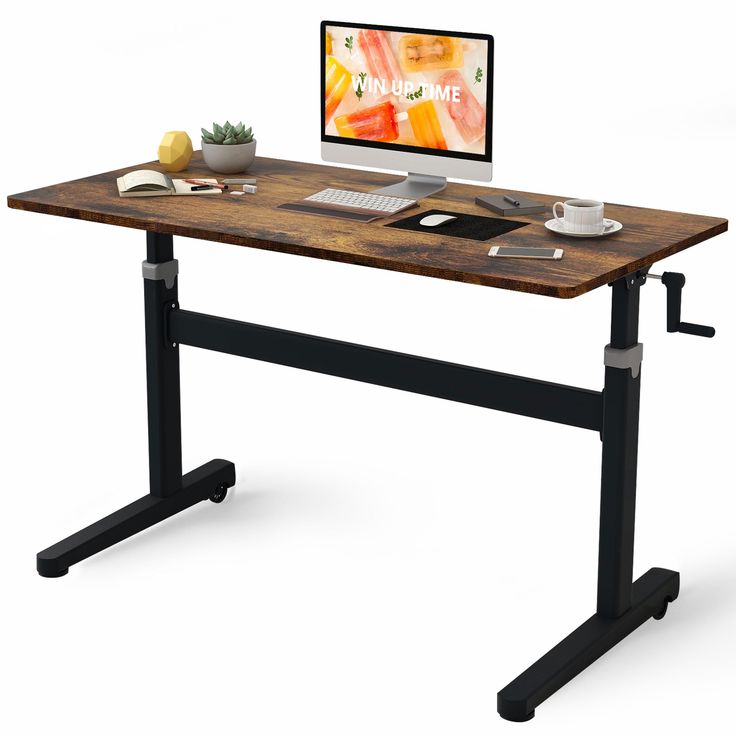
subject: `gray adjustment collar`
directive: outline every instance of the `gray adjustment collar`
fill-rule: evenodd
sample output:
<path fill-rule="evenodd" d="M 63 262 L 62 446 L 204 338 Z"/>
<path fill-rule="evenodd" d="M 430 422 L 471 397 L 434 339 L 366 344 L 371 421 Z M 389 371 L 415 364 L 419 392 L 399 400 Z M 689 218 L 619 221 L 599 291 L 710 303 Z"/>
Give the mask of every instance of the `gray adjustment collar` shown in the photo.
<path fill-rule="evenodd" d="M 613 348 L 610 344 L 604 347 L 604 362 L 605 366 L 621 369 L 630 369 L 633 379 L 639 375 L 641 363 L 643 358 L 643 343 L 637 343 L 629 347 L 621 349 Z"/>
<path fill-rule="evenodd" d="M 174 259 L 161 263 L 151 263 L 147 261 L 142 261 L 142 274 L 144 279 L 153 280 L 163 280 L 167 289 L 172 289 L 178 274 L 178 259 Z"/>

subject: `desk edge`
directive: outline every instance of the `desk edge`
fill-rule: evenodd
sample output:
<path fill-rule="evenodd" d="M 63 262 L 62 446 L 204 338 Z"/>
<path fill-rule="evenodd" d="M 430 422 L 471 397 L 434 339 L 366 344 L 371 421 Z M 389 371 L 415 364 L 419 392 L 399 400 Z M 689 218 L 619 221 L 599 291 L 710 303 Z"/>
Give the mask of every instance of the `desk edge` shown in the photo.
<path fill-rule="evenodd" d="M 373 256 L 363 258 L 353 255 L 343 258 L 339 252 L 287 243 L 281 243 L 255 238 L 218 233 L 216 239 L 211 231 L 199 230 L 190 226 L 165 225 L 153 220 L 149 222 L 138 218 L 131 218 L 121 215 L 100 215 L 71 207 L 37 202 L 20 198 L 25 192 L 7 196 L 8 208 L 136 229 L 197 239 L 327 260 L 434 278 L 564 299 L 577 297 L 684 250 L 698 243 L 712 238 L 728 230 L 728 220 L 723 218 L 709 218 L 717 222 L 712 227 L 698 234 L 685 239 L 653 257 L 648 256 L 575 286 L 547 286 L 502 276 L 492 276 L 426 267 L 415 267 L 411 264 L 399 264 Z"/>

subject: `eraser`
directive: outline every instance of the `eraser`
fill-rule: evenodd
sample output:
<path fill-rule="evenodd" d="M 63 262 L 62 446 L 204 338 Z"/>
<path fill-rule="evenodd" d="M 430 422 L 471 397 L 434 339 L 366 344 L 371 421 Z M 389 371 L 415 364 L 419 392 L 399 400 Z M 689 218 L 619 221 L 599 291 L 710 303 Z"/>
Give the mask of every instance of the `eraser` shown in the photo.
<path fill-rule="evenodd" d="M 243 192 L 246 193 L 250 193 L 254 194 L 257 190 L 257 185 L 245 184 L 243 186 Z"/>

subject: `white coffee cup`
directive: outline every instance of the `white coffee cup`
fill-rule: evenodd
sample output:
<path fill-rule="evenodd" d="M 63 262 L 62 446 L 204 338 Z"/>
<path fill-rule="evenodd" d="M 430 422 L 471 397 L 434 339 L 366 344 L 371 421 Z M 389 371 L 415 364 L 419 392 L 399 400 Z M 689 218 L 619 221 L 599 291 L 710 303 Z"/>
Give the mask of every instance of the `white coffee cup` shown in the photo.
<path fill-rule="evenodd" d="M 571 199 L 564 202 L 557 202 L 553 205 L 552 212 L 556 221 L 562 229 L 572 233 L 591 234 L 599 234 L 612 225 L 612 221 L 604 219 L 604 203 L 599 201 L 586 199 Z M 563 207 L 563 218 L 558 217 L 557 206 Z"/>

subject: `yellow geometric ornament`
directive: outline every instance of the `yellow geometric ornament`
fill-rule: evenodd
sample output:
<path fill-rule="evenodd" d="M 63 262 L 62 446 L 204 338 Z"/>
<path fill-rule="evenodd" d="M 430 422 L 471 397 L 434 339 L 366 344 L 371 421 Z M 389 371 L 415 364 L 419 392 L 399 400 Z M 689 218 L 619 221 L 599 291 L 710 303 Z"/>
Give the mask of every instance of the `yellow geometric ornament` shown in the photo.
<path fill-rule="evenodd" d="M 193 154 L 193 148 L 191 140 L 187 133 L 183 131 L 170 131 L 165 133 L 158 149 L 158 157 L 160 163 L 166 171 L 173 172 L 177 172 L 186 169 Z"/>

